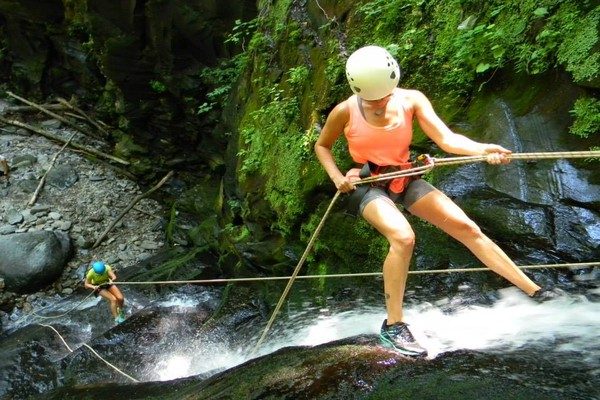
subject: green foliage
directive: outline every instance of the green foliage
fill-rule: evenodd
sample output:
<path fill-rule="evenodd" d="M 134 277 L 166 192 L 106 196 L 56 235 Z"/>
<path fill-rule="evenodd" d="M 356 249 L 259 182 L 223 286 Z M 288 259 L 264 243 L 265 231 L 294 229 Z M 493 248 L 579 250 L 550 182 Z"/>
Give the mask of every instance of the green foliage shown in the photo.
<path fill-rule="evenodd" d="M 307 135 L 298 125 L 299 105 L 296 97 L 288 97 L 278 84 L 271 87 L 264 87 L 259 90 L 259 98 L 264 105 L 257 110 L 250 113 L 242 123 L 240 133 L 241 145 L 238 153 L 241 163 L 239 171 L 242 182 L 254 175 L 259 175 L 265 177 L 265 198 L 272 206 L 278 217 L 278 221 L 274 222 L 274 226 L 287 232 L 303 208 L 302 198 L 298 195 L 302 192 L 302 171 L 306 169 L 303 162 L 306 155 Z M 302 69 L 295 69 L 292 75 L 297 76 Z"/>
<path fill-rule="evenodd" d="M 174 235 L 175 228 L 177 223 L 177 211 L 176 206 L 174 203 L 171 208 L 170 216 L 165 231 L 166 238 L 169 243 L 173 243 Z"/>
<path fill-rule="evenodd" d="M 237 226 L 231 224 L 224 227 L 223 232 L 227 237 L 229 237 L 232 242 L 237 243 L 244 242 L 252 237 L 250 230 L 247 225 Z"/>
<path fill-rule="evenodd" d="M 209 89 L 206 95 L 206 101 L 199 105 L 196 111 L 196 115 L 203 115 L 215 110 L 222 110 L 225 106 L 229 97 L 233 85 L 237 82 L 240 75 L 245 67 L 248 57 L 245 53 L 241 53 L 228 60 L 224 60 L 216 67 L 204 67 L 199 73 L 199 77 L 202 83 Z"/>
<path fill-rule="evenodd" d="M 309 71 L 307 67 L 302 65 L 303 66 L 293 67 L 288 71 L 289 77 L 286 81 L 296 88 L 297 88 L 305 84 L 309 76 Z"/>
<path fill-rule="evenodd" d="M 569 18 L 569 23 L 565 24 L 566 28 L 564 39 L 558 49 L 558 59 L 573 76 L 575 82 L 585 82 L 597 78 L 600 74 L 600 45 L 599 40 L 600 18 L 600 6 L 597 6 L 594 10 L 585 16 L 575 10 L 569 10 L 567 18 Z"/>
<path fill-rule="evenodd" d="M 239 45 L 243 48 L 245 48 L 246 41 L 253 35 L 256 30 L 258 26 L 258 19 L 256 18 L 249 21 L 236 20 L 233 28 L 231 33 L 229 34 L 224 42 L 226 44 L 232 44 Z"/>
<path fill-rule="evenodd" d="M 267 201 L 274 227 L 289 235 L 302 222 L 302 234 L 305 242 L 321 218 L 326 200 L 319 201 L 316 211 L 307 200 L 317 186 L 331 183 L 314 157 L 313 146 L 329 109 L 349 95 L 344 70 L 347 55 L 357 48 L 369 44 L 384 46 L 398 59 L 405 74 L 401 86 L 420 88 L 439 105 L 435 107 L 445 121 L 450 121 L 451 113 L 457 113 L 481 87 L 500 69 L 512 69 L 527 75 L 539 75 L 560 64 L 576 78 L 591 81 L 599 77 L 595 55 L 598 18 L 591 2 L 570 0 L 495 0 L 487 2 L 472 0 L 374 0 L 358 2 L 349 12 L 347 30 L 341 30 L 342 24 L 330 22 L 319 27 L 317 45 L 305 33 L 309 28 L 295 20 L 290 10 L 291 0 L 266 4 L 255 24 L 244 27 L 240 22 L 234 41 L 244 45 L 246 61 L 242 68 L 249 92 L 239 127 L 238 156 L 238 182 L 253 198 Z M 363 221 L 336 214 L 327 224 L 310 256 L 319 272 L 352 269 L 355 257 L 368 260 L 369 268 L 377 269 L 388 249 L 388 243 Z M 340 168 L 345 171 L 352 164 L 344 140 L 336 141 L 332 152 Z M 591 132 L 595 123 L 589 107 L 574 112 L 580 130 Z M 252 201 L 236 203 L 237 214 L 249 219 L 256 216 Z M 528 99 L 538 93 L 525 89 L 518 95 Z M 435 181 L 439 177 L 431 173 L 426 179 Z M 352 236 L 357 242 L 344 242 Z M 200 107 L 206 111 L 211 102 Z M 242 34 L 244 29 L 253 34 Z M 344 231 L 343 239 L 337 234 Z"/>
<path fill-rule="evenodd" d="M 171 278 L 175 272 L 192 263 L 196 258 L 200 254 L 207 250 L 207 247 L 197 247 L 170 259 L 165 262 L 147 271 L 142 272 L 133 276 L 132 279 L 135 280 L 156 281 Z"/>
<path fill-rule="evenodd" d="M 153 91 L 160 94 L 161 93 L 163 93 L 167 91 L 167 89 L 166 85 L 162 82 L 158 80 L 151 80 L 149 83 Z"/>
<path fill-rule="evenodd" d="M 426 2 L 421 0 L 372 0 L 358 7 L 355 12 L 360 20 L 349 39 L 353 49 L 366 44 L 376 44 L 386 47 L 398 60 L 405 73 L 403 86 L 414 86 L 422 89 L 445 105 L 440 111 L 444 114 L 445 110 L 456 109 L 498 69 L 509 67 L 528 74 L 541 74 L 559 63 L 572 73 L 576 82 L 592 81 L 600 77 L 600 55 L 598 41 L 600 6 L 592 7 L 589 1 L 535 0 L 518 0 L 481 2 L 462 0 L 454 0 Z"/>
<path fill-rule="evenodd" d="M 575 119 L 573 124 L 570 128 L 570 132 L 573 134 L 583 138 L 588 138 L 591 134 L 596 135 L 600 134 L 600 100 L 590 97 L 582 97 L 575 102 L 574 107 L 571 112 Z"/>

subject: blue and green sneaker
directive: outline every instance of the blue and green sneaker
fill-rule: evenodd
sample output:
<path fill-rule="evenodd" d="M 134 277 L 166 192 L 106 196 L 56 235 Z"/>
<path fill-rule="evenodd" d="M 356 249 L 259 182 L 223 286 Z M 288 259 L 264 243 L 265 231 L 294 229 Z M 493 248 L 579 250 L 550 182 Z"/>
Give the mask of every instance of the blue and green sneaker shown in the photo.
<path fill-rule="evenodd" d="M 417 343 L 409 329 L 407 324 L 403 322 L 397 322 L 391 325 L 387 325 L 387 318 L 383 322 L 380 333 L 380 339 L 383 346 L 394 349 L 396 351 L 402 354 L 410 356 L 426 356 L 428 351 Z"/>

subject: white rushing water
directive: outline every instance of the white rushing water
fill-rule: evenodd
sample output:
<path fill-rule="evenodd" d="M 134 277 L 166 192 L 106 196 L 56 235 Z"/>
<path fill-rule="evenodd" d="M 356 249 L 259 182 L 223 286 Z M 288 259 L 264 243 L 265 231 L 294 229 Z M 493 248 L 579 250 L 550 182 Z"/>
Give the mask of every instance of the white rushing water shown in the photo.
<path fill-rule="evenodd" d="M 500 299 L 491 305 L 463 305 L 454 297 L 450 308 L 448 299 L 439 299 L 433 304 L 420 304 L 405 307 L 405 318 L 418 341 L 428 349 L 430 359 L 443 352 L 462 349 L 485 351 L 515 351 L 524 346 L 541 346 L 549 352 L 569 354 L 584 363 L 597 364 L 600 359 L 600 309 L 597 302 L 590 302 L 585 297 L 567 294 L 541 303 L 531 300 L 514 287 L 500 291 Z M 280 321 L 270 334 L 259 352 L 251 357 L 264 355 L 286 346 L 312 346 L 361 334 L 377 334 L 385 315 L 384 308 L 358 304 L 355 308 L 338 311 L 324 308 L 304 309 L 300 312 L 291 312 L 285 321 Z M 220 340 L 214 338 L 210 341 L 200 340 L 185 344 L 185 349 L 173 349 L 155 369 L 162 380 L 171 379 L 230 368 L 250 359 L 248 353 L 238 349 L 232 349 L 222 345 Z"/>

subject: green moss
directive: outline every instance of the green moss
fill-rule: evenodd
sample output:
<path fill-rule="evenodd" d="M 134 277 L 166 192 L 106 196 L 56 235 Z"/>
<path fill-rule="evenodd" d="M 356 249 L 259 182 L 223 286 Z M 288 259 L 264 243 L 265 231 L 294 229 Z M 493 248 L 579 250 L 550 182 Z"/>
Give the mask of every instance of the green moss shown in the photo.
<path fill-rule="evenodd" d="M 311 265 L 309 272 L 314 273 L 324 270 L 332 273 L 376 272 L 381 270 L 381 265 L 388 249 L 387 241 L 362 219 L 337 212 L 330 215 L 316 241 L 313 250 L 309 256 L 309 261 L 316 261 L 315 265 Z M 307 243 L 315 231 L 325 212 L 325 207 L 320 207 L 318 212 L 314 213 L 302 228 L 303 236 L 303 242 Z M 343 207 L 343 203 L 337 207 Z M 312 269 L 316 266 L 318 270 Z M 339 232 L 344 232 L 343 236 Z"/>

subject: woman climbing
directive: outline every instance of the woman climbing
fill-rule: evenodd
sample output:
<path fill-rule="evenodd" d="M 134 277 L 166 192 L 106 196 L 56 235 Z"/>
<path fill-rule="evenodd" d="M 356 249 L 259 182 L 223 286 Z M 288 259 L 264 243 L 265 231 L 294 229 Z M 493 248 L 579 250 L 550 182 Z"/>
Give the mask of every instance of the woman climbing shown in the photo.
<path fill-rule="evenodd" d="M 490 164 L 508 163 L 510 151 L 496 144 L 479 143 L 450 130 L 437 115 L 427 97 L 419 91 L 397 87 L 401 74 L 398 63 L 385 49 L 375 46 L 366 46 L 353 53 L 346 62 L 346 76 L 354 95 L 337 105 L 330 113 L 315 145 L 315 154 L 338 190 L 344 193 L 353 192 L 348 203 L 357 205 L 357 212 L 388 240 L 390 247 L 383 264 L 384 289 L 387 317 L 381 326 L 380 337 L 383 344 L 407 355 L 422 356 L 428 353 L 414 338 L 403 318 L 403 300 L 408 271 L 415 241 L 415 235 L 404 214 L 397 206 L 436 226 L 465 245 L 485 265 L 531 296 L 541 289 L 526 276 L 498 246 L 490 240 L 470 218 L 449 198 L 423 179 L 397 178 L 384 185 L 360 186 L 357 191 L 353 182 L 363 177 L 401 168 L 409 163 L 409 152 L 413 131 L 413 119 L 417 121 L 425 134 L 445 152 L 461 155 L 486 155 Z M 345 176 L 335 163 L 331 150 L 334 143 L 344 132 L 352 159 L 364 167 L 351 169 Z"/>
<path fill-rule="evenodd" d="M 93 289 L 96 296 L 100 295 L 108 301 L 111 312 L 117 325 L 125 320 L 124 303 L 124 296 L 116 285 L 111 282 L 116 281 L 116 276 L 111 266 L 101 261 L 94 261 L 87 273 L 84 286 L 89 289 Z"/>

